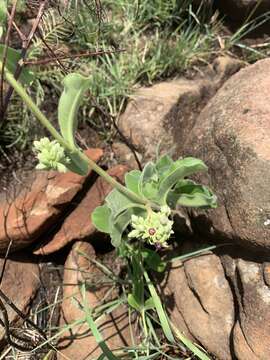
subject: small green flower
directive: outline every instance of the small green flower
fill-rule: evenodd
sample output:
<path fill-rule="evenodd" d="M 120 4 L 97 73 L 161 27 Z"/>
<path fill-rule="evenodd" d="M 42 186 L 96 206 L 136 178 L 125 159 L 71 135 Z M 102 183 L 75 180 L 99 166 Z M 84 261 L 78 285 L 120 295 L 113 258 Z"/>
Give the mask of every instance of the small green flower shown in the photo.
<path fill-rule="evenodd" d="M 33 149 L 36 154 L 37 158 L 39 162 L 36 168 L 40 170 L 56 170 L 60 172 L 65 172 L 68 170 L 66 166 L 70 161 L 68 157 L 65 155 L 65 151 L 63 147 L 55 140 L 51 142 L 46 136 L 38 141 L 34 141 L 34 147 Z"/>
<path fill-rule="evenodd" d="M 131 224 L 133 229 L 128 235 L 129 238 L 139 238 L 148 241 L 149 244 L 154 245 L 158 247 L 168 247 L 167 241 L 170 237 L 173 232 L 172 227 L 173 221 L 169 219 L 171 212 L 170 208 L 167 206 L 162 206 L 159 212 L 150 211 L 147 217 L 145 218 L 136 215 L 132 215 L 132 220 Z"/>

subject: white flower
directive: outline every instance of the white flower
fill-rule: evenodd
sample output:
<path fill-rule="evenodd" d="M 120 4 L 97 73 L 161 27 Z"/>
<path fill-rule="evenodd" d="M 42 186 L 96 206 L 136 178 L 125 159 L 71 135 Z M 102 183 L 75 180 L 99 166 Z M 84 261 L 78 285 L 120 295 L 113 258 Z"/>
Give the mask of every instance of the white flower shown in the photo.
<path fill-rule="evenodd" d="M 131 222 L 133 229 L 128 235 L 128 237 L 133 238 L 137 238 L 145 240 L 149 242 L 149 244 L 154 245 L 158 247 L 168 247 L 167 241 L 170 237 L 173 232 L 172 228 L 173 222 L 169 217 L 171 212 L 170 208 L 166 205 L 167 206 L 162 206 L 159 212 L 155 212 L 151 211 L 146 218 L 140 217 L 141 216 L 132 215 Z"/>
<path fill-rule="evenodd" d="M 61 172 L 66 172 L 67 170 L 66 164 L 70 162 L 69 158 L 65 155 L 65 151 L 63 147 L 55 140 L 51 142 L 46 136 L 38 141 L 34 141 L 33 145 L 35 145 L 33 149 L 36 154 L 37 158 L 39 162 L 36 168 L 42 170 L 48 170 L 52 169 Z"/>

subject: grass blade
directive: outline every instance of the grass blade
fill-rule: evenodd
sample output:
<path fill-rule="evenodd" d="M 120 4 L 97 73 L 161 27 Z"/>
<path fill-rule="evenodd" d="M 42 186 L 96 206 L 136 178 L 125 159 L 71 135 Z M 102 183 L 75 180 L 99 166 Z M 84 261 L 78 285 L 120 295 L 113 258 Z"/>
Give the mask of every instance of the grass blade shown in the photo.
<path fill-rule="evenodd" d="M 161 325 L 161 326 L 168 341 L 172 343 L 176 342 L 175 341 L 166 313 L 165 313 L 159 296 L 158 295 L 156 290 L 149 277 L 147 272 L 145 270 L 144 272 L 144 276 L 148 286 L 148 288 L 153 299 L 155 306 Z"/>

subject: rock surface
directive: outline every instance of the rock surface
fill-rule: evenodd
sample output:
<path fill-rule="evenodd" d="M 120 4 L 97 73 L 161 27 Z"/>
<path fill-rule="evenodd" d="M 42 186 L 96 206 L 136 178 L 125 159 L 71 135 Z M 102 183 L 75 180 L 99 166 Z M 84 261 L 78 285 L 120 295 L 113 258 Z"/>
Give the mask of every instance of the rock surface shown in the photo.
<path fill-rule="evenodd" d="M 144 156 L 144 160 L 154 159 L 158 149 L 159 153 L 168 152 L 174 153 L 174 139 L 178 137 L 177 141 L 181 143 L 185 140 L 195 123 L 198 114 L 208 100 L 224 82 L 224 81 L 243 66 L 242 62 L 227 56 L 221 56 L 216 59 L 206 72 L 205 77 L 195 80 L 190 80 L 183 78 L 171 81 L 162 82 L 146 88 L 140 88 L 132 98 L 119 121 L 119 127 L 122 132 L 130 141 Z M 182 122 L 190 125 L 182 127 Z"/>
<path fill-rule="evenodd" d="M 270 59 L 258 61 L 259 62 L 242 70 L 230 78 L 206 106 L 198 118 L 195 125 L 184 143 L 179 144 L 178 154 L 184 156 L 194 156 L 204 160 L 209 167 L 209 173 L 199 177 L 199 181 L 210 184 L 213 190 L 217 194 L 219 205 L 217 209 L 206 213 L 200 212 L 194 212 L 195 221 L 202 231 L 223 236 L 227 239 L 238 240 L 242 245 L 264 250 L 270 249 L 270 189 L 269 185 L 270 171 L 270 125 L 269 121 L 270 111 Z M 182 128 L 189 128 L 189 123 L 182 123 Z M 207 217 L 208 225 L 204 221 Z"/>
<path fill-rule="evenodd" d="M 236 323 L 233 332 L 233 346 L 236 357 L 240 360 L 266 360 L 270 358 L 270 314 L 269 310 L 270 304 L 270 285 L 265 278 L 269 275 L 270 269 L 270 263 L 262 264 L 240 258 L 234 259 L 229 256 L 224 256 L 223 262 L 226 270 L 226 274 L 233 284 L 239 309 Z"/>
<path fill-rule="evenodd" d="M 49 254 L 58 250 L 74 240 L 85 240 L 96 231 L 96 230 L 91 220 L 91 214 L 95 208 L 103 203 L 105 198 L 112 188 L 104 179 L 98 178 L 94 185 L 92 186 L 72 213 L 66 217 L 59 231 L 55 234 L 50 242 L 35 251 L 35 254 L 40 254 L 42 255 Z M 114 177 L 121 182 L 127 169 L 127 167 L 121 165 L 117 165 L 109 170 L 107 173 Z"/>
<path fill-rule="evenodd" d="M 229 17 L 234 20 L 245 20 L 252 11 L 255 10 L 255 15 L 263 14 L 264 13 L 270 10 L 270 1 L 268 0 L 260 0 L 262 1 L 254 0 L 219 0 L 217 3 L 217 7 L 225 13 L 228 14 Z"/>
<path fill-rule="evenodd" d="M 189 104 L 197 99 L 198 102 L 202 100 L 204 91 L 208 85 L 203 81 L 192 81 L 181 79 L 180 80 L 170 81 L 159 83 L 151 87 L 144 88 L 140 88 L 129 103 L 126 110 L 119 120 L 119 127 L 123 133 L 144 155 L 145 159 L 149 159 L 155 157 L 157 150 L 167 149 L 171 147 L 173 138 L 170 133 L 165 130 L 164 123 L 174 117 L 176 112 L 180 110 L 181 102 L 189 102 Z"/>
<path fill-rule="evenodd" d="M 24 254 L 18 253 L 16 257 L 20 261 L 8 259 L 7 262 L 1 287 L 1 291 L 16 305 L 16 307 L 24 313 L 27 313 L 28 306 L 35 295 L 38 288 L 40 284 L 39 279 L 39 268 L 37 264 L 32 263 L 26 258 Z M 17 313 L 9 306 L 3 301 L 6 306 L 9 322 L 11 326 L 14 326 L 20 319 Z M 4 339 L 5 332 L 4 328 L 0 325 L 0 341 Z M 4 259 L 0 259 L 0 269 L 2 269 L 4 263 Z"/>
<path fill-rule="evenodd" d="M 78 303 L 82 304 L 82 296 L 80 290 L 80 286 L 84 283 L 88 283 L 88 290 L 86 293 L 86 300 L 91 310 L 97 305 L 101 305 L 105 295 L 111 287 L 106 277 L 94 264 L 85 257 L 77 253 L 80 251 L 87 255 L 90 259 L 95 259 L 95 253 L 91 244 L 84 242 L 75 242 L 65 264 L 64 281 L 64 287 L 61 323 L 63 325 L 69 324 L 83 317 L 85 313 L 79 308 Z M 71 330 L 63 334 L 63 337 L 59 343 L 60 349 L 58 356 L 58 360 L 67 358 L 71 359 L 90 360 L 94 358 L 98 358 L 102 352 L 89 330 L 89 326 L 85 323 L 77 326 L 73 326 Z M 124 307 L 119 307 L 111 313 L 104 316 L 102 320 L 97 323 L 99 329 L 106 343 L 111 350 L 125 346 L 130 345 L 131 341 L 129 331 L 129 324 L 127 312 Z M 111 292 L 111 295 L 105 300 L 112 300 L 118 296 L 115 292 Z"/>
<path fill-rule="evenodd" d="M 0 253 L 4 254 L 11 240 L 12 242 L 11 250 L 14 251 L 25 247 L 32 243 L 39 236 L 49 229 L 56 221 L 65 207 L 74 197 L 82 187 L 87 177 L 80 176 L 73 173 L 38 172 L 35 181 L 22 191 L 18 197 L 14 200 L 9 201 L 8 199 L 0 204 Z M 101 157 L 103 153 L 101 149 L 90 149 L 86 152 L 94 161 L 98 161 Z"/>
<path fill-rule="evenodd" d="M 228 282 L 225 277 L 224 271 L 218 256 L 211 254 L 202 256 L 188 260 L 183 263 L 179 262 L 174 263 L 166 279 L 164 294 L 167 299 L 167 304 L 170 309 L 170 317 L 177 328 L 190 338 L 202 344 L 210 353 L 214 355 L 220 360 L 229 360 L 233 358 L 230 349 L 230 338 L 234 323 L 234 307 L 233 296 Z"/>

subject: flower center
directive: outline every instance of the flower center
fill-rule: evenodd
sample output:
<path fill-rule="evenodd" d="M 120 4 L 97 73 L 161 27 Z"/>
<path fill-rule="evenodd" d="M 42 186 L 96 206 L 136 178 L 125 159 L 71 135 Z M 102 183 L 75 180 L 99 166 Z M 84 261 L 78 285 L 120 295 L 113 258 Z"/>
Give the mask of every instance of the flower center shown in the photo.
<path fill-rule="evenodd" d="M 150 228 L 148 231 L 149 235 L 151 236 L 155 235 L 156 231 L 154 228 Z"/>

